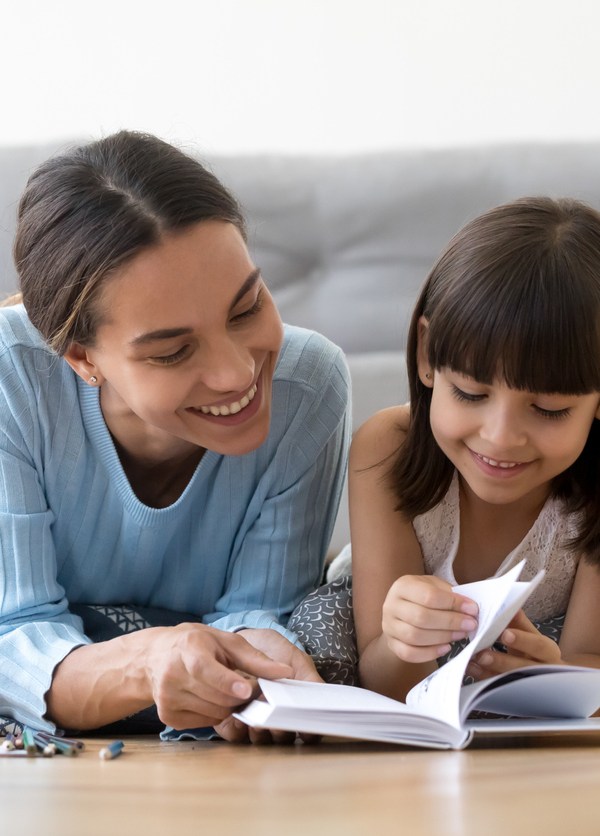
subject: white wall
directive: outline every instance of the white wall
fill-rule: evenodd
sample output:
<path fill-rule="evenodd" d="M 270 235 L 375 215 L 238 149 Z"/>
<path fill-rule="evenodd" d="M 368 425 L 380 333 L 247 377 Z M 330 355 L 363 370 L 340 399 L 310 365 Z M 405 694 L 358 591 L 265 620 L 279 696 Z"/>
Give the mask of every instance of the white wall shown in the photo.
<path fill-rule="evenodd" d="M 442 146 L 523 139 L 600 138 L 598 83 L 600 4 L 593 0 L 213 0 L 4 0 L 0 8 L 2 99 L 0 103 L 0 145 L 96 137 L 122 127 L 149 130 L 171 140 L 200 147 L 205 154 L 237 151 L 340 152 L 407 146 Z"/>

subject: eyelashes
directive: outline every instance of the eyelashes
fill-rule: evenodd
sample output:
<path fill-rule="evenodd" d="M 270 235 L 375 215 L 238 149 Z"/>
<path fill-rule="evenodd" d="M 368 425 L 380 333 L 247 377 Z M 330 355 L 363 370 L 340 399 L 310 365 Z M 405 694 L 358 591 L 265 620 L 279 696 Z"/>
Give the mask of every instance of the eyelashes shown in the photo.
<path fill-rule="evenodd" d="M 571 412 L 571 407 L 555 410 L 551 410 L 545 409 L 532 403 L 532 408 L 538 416 L 550 420 L 559 420 L 567 418 Z M 484 394 L 473 394 L 465 392 L 453 384 L 451 384 L 451 391 L 452 395 L 457 401 L 475 404 L 484 400 L 487 396 Z"/>
<path fill-rule="evenodd" d="M 241 324 L 259 313 L 262 309 L 264 305 L 264 294 L 262 288 L 258 293 L 255 301 L 251 307 L 231 318 L 230 323 L 234 326 Z M 148 358 L 152 364 L 164 366 L 174 365 L 185 359 L 189 354 L 191 350 L 190 345 L 186 345 L 170 355 L 157 356 Z"/>

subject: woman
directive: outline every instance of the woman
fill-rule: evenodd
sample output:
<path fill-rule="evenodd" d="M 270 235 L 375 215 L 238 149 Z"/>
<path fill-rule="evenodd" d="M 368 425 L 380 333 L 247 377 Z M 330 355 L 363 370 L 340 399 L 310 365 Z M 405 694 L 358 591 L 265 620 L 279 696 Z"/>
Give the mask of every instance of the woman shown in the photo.
<path fill-rule="evenodd" d="M 161 722 L 179 728 L 211 725 L 230 740 L 246 734 L 230 717 L 233 708 L 256 694 L 254 676 L 316 678 L 313 665 L 285 624 L 295 605 L 319 580 L 343 481 L 348 438 L 348 378 L 341 352 L 320 335 L 283 326 L 259 270 L 249 257 L 240 208 L 222 184 L 195 160 L 153 136 L 122 132 L 47 161 L 32 175 L 20 203 L 15 251 L 24 305 L 4 308 L 0 317 L 0 712 L 40 728 L 98 728 L 155 705 Z M 158 624 L 93 644 L 81 621 L 111 609 L 120 617 L 134 611 L 133 626 Z"/>

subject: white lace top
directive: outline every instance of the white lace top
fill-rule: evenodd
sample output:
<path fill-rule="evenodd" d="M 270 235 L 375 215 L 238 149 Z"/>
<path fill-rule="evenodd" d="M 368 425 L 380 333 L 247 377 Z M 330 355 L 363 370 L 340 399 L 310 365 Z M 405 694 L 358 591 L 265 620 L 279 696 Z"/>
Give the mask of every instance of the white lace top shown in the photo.
<path fill-rule="evenodd" d="M 494 576 L 501 575 L 521 560 L 526 558 L 526 564 L 521 575 L 521 580 L 530 580 L 542 567 L 546 572 L 545 577 L 523 607 L 528 618 L 540 620 L 565 614 L 580 556 L 565 548 L 565 543 L 576 534 L 574 516 L 565 514 L 562 501 L 549 497 L 534 524 L 520 544 L 508 554 Z M 453 570 L 460 534 L 459 489 L 458 477 L 455 473 L 447 494 L 437 506 L 414 519 L 413 526 L 422 551 L 426 573 L 438 576 L 453 585 L 457 584 Z"/>

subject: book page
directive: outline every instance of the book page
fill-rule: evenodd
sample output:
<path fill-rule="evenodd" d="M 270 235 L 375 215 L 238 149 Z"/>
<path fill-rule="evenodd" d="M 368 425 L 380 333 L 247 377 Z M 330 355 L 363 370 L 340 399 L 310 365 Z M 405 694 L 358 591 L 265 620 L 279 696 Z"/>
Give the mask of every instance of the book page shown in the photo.
<path fill-rule="evenodd" d="M 410 707 L 427 713 L 457 727 L 461 727 L 460 693 L 467 666 L 472 656 L 481 649 L 491 646 L 508 624 L 543 577 L 543 570 L 530 582 L 519 582 L 517 579 L 525 563 L 524 559 L 502 576 L 455 587 L 454 590 L 474 600 L 479 606 L 478 627 L 469 637 L 469 643 L 458 655 L 413 687 L 407 697 L 407 703 Z"/>

